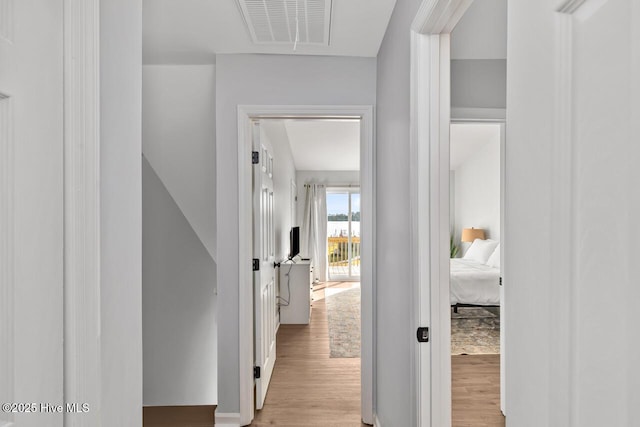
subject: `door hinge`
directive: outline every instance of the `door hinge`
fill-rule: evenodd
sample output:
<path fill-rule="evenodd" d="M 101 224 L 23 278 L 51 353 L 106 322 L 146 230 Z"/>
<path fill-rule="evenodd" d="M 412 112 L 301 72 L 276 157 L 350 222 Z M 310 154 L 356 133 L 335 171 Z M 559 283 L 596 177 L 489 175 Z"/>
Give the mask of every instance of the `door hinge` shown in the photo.
<path fill-rule="evenodd" d="M 256 366 L 252 369 L 254 369 L 254 378 L 256 379 L 260 379 L 261 377 L 261 370 L 259 366 Z"/>
<path fill-rule="evenodd" d="M 252 151 L 252 164 L 258 164 L 259 162 L 259 152 L 257 151 Z"/>
<path fill-rule="evenodd" d="M 502 277 L 499 277 L 499 285 L 502 286 L 503 284 Z"/>
<path fill-rule="evenodd" d="M 260 267 L 260 260 L 255 258 L 254 258 L 252 262 L 253 266 L 253 271 L 259 271 Z"/>
<path fill-rule="evenodd" d="M 427 327 L 419 327 L 417 330 L 417 338 L 418 342 L 429 342 L 429 328 Z"/>

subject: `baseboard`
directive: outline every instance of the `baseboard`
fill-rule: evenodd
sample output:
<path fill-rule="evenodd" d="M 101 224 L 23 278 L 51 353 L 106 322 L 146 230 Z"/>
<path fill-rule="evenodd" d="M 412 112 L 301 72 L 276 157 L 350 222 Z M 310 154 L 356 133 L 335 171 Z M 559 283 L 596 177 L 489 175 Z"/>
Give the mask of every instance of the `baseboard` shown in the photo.
<path fill-rule="evenodd" d="M 215 427 L 240 427 L 240 413 L 215 413 Z"/>
<path fill-rule="evenodd" d="M 214 427 L 214 421 L 215 405 L 199 405 L 195 406 L 147 406 L 143 407 L 143 427 L 179 427 L 187 425 L 194 427 Z"/>
<path fill-rule="evenodd" d="M 373 426 L 376 427 L 382 427 L 382 424 L 381 424 L 379 419 L 377 415 L 377 414 L 374 413 L 374 422 Z"/>

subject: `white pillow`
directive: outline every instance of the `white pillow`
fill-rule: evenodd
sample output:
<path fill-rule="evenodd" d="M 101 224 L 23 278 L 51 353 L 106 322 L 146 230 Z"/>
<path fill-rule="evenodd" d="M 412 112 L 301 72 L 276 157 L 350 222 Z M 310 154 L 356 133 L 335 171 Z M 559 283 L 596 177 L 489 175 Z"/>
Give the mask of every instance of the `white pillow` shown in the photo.
<path fill-rule="evenodd" d="M 463 259 L 475 261 L 482 264 L 486 264 L 488 259 L 494 251 L 499 242 L 490 239 L 484 240 L 480 239 L 476 239 L 471 245 L 463 257 Z"/>
<path fill-rule="evenodd" d="M 491 256 L 489 258 L 486 263 L 488 266 L 500 269 L 500 244 L 498 244 L 495 249 Z"/>

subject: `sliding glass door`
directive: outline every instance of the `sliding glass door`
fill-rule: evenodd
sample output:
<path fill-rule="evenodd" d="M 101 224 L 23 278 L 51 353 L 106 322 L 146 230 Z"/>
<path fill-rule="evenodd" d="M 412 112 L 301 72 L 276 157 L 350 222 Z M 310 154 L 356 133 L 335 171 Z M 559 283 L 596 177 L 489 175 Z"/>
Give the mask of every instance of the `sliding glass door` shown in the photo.
<path fill-rule="evenodd" d="M 344 280 L 360 280 L 360 191 L 358 187 L 348 188 L 327 188 L 327 229 L 328 271 L 329 280 L 333 281 Z"/>

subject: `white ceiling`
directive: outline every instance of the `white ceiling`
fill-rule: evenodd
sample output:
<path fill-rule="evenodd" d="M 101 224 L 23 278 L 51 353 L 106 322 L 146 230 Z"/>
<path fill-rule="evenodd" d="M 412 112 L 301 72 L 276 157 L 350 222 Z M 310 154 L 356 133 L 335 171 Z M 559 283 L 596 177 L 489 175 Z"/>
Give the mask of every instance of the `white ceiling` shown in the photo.
<path fill-rule="evenodd" d="M 275 120 L 269 119 L 263 128 L 272 141 L 287 139 L 292 153 L 296 170 L 301 171 L 359 171 L 360 133 L 360 120 L 305 120 L 299 119 Z"/>
<path fill-rule="evenodd" d="M 452 124 L 450 130 L 450 170 L 455 170 L 467 160 L 490 142 L 500 140 L 500 124 Z"/>
<path fill-rule="evenodd" d="M 293 45 L 258 45 L 253 43 L 236 0 L 143 0 L 143 63 L 148 64 L 203 64 L 215 62 L 215 54 L 242 53 L 293 54 L 376 57 L 388 24 L 396 0 L 333 0 L 331 15 L 331 29 L 329 46 L 298 45 L 297 50 L 293 52 Z"/>

